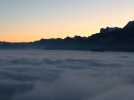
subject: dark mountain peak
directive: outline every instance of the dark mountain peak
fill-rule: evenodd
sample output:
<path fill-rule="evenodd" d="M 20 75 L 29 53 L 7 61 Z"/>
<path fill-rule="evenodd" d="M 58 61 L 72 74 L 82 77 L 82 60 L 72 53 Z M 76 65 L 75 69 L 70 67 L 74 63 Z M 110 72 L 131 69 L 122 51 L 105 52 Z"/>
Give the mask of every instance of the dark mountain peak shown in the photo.
<path fill-rule="evenodd" d="M 134 21 L 132 21 L 128 22 L 128 24 L 123 28 L 126 30 L 133 30 L 134 32 Z"/>
<path fill-rule="evenodd" d="M 115 32 L 121 30 L 121 28 L 115 27 L 108 27 L 104 28 L 101 28 L 100 33 L 108 33 Z"/>

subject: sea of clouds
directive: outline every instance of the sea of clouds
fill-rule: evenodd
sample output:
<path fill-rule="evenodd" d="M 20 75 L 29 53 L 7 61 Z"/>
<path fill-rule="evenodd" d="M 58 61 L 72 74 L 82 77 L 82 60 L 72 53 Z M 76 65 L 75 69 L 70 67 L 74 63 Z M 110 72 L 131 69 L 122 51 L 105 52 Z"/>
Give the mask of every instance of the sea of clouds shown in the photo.
<path fill-rule="evenodd" d="M 0 100 L 133 100 L 134 96 L 134 53 L 112 52 L 100 52 L 78 51 L 57 51 L 53 50 L 49 51 L 41 50 L 0 50 Z"/>

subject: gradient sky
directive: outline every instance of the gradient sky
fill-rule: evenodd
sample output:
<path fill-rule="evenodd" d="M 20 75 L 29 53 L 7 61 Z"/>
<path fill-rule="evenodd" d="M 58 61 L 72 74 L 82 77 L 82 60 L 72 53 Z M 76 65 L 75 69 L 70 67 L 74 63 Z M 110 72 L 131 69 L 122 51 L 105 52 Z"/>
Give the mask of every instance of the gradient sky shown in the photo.
<path fill-rule="evenodd" d="M 123 27 L 128 21 L 133 20 L 134 16 L 134 0 L 0 0 L 0 40 L 3 41 L 29 41 L 38 40 L 42 38 L 63 38 L 67 36 L 72 36 L 76 35 L 85 36 L 91 35 L 93 33 L 99 32 L 100 27 L 112 26 L 116 26 Z"/>

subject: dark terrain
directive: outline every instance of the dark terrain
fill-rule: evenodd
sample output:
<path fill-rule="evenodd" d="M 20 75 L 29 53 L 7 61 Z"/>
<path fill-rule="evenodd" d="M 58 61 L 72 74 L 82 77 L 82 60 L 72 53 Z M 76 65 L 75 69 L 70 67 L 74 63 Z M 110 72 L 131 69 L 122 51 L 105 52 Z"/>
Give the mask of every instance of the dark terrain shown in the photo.
<path fill-rule="evenodd" d="M 42 49 L 59 50 L 85 50 L 102 51 L 134 51 L 134 44 L 133 46 L 134 40 L 134 21 L 130 21 L 125 27 L 121 28 L 116 27 L 110 28 L 111 27 L 103 28 L 101 29 L 99 33 L 93 34 L 93 35 L 88 37 L 84 37 L 76 36 L 72 38 L 68 37 L 64 39 L 42 39 L 38 41 L 23 43 L 18 43 L 4 42 L 0 42 L 0 49 L 35 49 Z"/>

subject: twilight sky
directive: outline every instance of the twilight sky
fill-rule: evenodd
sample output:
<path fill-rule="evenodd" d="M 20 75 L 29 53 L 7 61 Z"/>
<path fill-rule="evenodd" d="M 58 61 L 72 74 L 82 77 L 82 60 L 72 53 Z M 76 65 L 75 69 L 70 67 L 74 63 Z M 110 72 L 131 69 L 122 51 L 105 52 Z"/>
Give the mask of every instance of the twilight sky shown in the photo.
<path fill-rule="evenodd" d="M 121 27 L 125 25 L 128 21 L 133 20 L 134 16 L 134 0 L 0 0 L 0 41 L 29 41 L 38 40 L 42 38 L 63 38 L 67 36 L 72 36 L 76 35 L 87 36 L 92 34 L 98 32 L 101 27 L 112 26 L 117 26 Z"/>

